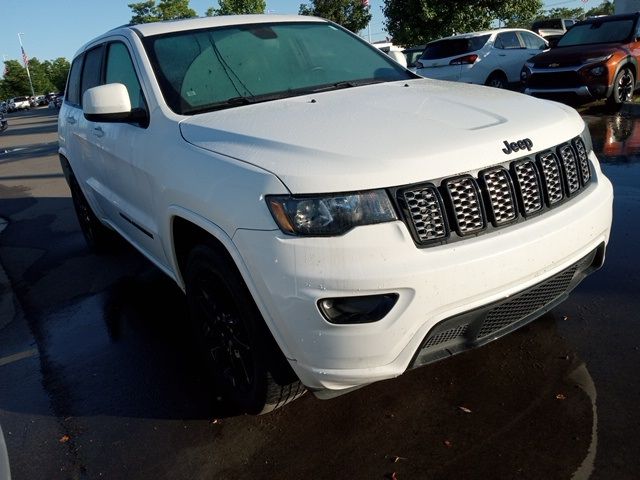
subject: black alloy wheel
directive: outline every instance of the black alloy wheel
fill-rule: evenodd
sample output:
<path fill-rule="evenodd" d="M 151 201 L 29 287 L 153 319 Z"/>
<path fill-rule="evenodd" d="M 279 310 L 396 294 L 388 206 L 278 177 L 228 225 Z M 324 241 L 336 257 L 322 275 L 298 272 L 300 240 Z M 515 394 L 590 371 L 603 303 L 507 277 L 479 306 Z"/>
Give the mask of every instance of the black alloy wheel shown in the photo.
<path fill-rule="evenodd" d="M 617 74 L 614 81 L 613 90 L 607 100 L 608 104 L 611 106 L 619 108 L 623 104 L 632 101 L 635 87 L 635 80 L 634 75 L 630 68 L 624 67 Z"/>
<path fill-rule="evenodd" d="M 228 255 L 219 251 L 219 247 L 209 243 L 195 246 L 188 255 L 185 274 L 186 293 L 192 330 L 199 350 L 214 383 L 221 396 L 242 412 L 252 414 L 267 413 L 283 406 L 304 394 L 305 389 L 293 371 L 273 338 L 236 266 Z"/>

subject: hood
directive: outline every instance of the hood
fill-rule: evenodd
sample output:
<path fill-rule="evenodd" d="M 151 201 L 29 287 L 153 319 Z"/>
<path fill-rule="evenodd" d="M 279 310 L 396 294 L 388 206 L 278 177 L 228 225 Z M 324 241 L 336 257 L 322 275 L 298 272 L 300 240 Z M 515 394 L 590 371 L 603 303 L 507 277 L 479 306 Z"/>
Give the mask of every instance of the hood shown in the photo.
<path fill-rule="evenodd" d="M 199 147 L 255 165 L 278 176 L 292 193 L 330 193 L 404 185 L 475 170 L 515 159 L 521 154 L 504 154 L 504 141 L 512 142 L 528 138 L 533 144 L 532 152 L 543 150 L 574 137 L 582 131 L 584 123 L 573 109 L 556 103 L 493 88 L 422 79 L 405 82 L 385 83 L 309 95 L 222 110 L 193 116 L 180 123 L 181 132 L 185 140 Z"/>
<path fill-rule="evenodd" d="M 604 56 L 609 55 L 618 51 L 624 51 L 622 43 L 610 43 L 608 44 L 588 45 L 564 47 L 557 47 L 546 51 L 531 58 L 528 62 L 533 62 L 536 67 L 544 68 L 548 68 L 550 64 L 556 64 L 555 67 L 561 67 L 576 66 L 585 64 L 587 60 Z"/>

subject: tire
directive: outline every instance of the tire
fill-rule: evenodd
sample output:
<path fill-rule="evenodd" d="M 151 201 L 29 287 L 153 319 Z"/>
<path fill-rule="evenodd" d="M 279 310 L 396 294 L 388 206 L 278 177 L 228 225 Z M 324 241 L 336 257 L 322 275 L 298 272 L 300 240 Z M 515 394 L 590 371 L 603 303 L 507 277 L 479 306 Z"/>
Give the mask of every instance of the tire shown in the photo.
<path fill-rule="evenodd" d="M 508 85 L 507 84 L 507 80 L 504 74 L 500 72 L 493 72 L 487 79 L 485 83 L 486 86 L 490 86 L 495 88 L 506 89 Z"/>
<path fill-rule="evenodd" d="M 77 181 L 74 175 L 70 175 L 69 182 L 74 208 L 85 240 L 90 250 L 95 253 L 104 253 L 111 250 L 118 240 L 115 233 L 110 229 L 101 223 L 92 210 Z"/>
<path fill-rule="evenodd" d="M 634 74 L 630 68 L 622 68 L 617 74 L 615 78 L 612 91 L 607 100 L 607 104 L 611 107 L 620 108 L 623 104 L 632 100 L 634 91 L 635 83 Z"/>
<path fill-rule="evenodd" d="M 196 342 L 217 390 L 223 398 L 232 404 L 242 412 L 255 415 L 267 413 L 283 406 L 304 394 L 305 390 L 276 344 L 235 265 L 226 255 L 219 254 L 213 246 L 205 244 L 194 247 L 188 255 L 185 278 L 187 300 L 191 323 Z"/>

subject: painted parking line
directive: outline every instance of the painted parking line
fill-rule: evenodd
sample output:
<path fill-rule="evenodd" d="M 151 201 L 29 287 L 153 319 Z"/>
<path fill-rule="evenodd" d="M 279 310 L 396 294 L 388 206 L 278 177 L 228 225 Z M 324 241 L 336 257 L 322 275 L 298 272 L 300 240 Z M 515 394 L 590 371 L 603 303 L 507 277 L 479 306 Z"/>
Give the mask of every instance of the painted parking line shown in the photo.
<path fill-rule="evenodd" d="M 4 357 L 0 357 L 0 367 L 10 364 L 23 359 L 32 357 L 38 355 L 38 348 L 31 349 Z M 1 480 L 1 476 L 0 479 Z"/>
<path fill-rule="evenodd" d="M 4 437 L 1 426 L 0 428 L 0 480 L 11 480 L 11 476 L 10 471 L 8 454 Z"/>

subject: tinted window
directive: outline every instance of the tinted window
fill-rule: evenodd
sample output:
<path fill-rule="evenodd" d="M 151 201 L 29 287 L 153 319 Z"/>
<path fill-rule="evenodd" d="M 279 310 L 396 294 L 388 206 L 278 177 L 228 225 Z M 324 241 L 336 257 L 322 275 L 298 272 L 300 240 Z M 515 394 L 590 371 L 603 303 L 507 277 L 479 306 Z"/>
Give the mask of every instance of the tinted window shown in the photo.
<path fill-rule="evenodd" d="M 66 91 L 66 97 L 67 101 L 73 104 L 78 105 L 80 104 L 80 78 L 83 55 L 79 55 L 73 62 L 70 71 Z"/>
<path fill-rule="evenodd" d="M 462 38 L 456 38 L 440 40 L 427 44 L 421 58 L 427 60 L 433 60 L 466 54 L 481 49 L 486 43 L 490 36 L 489 34 L 474 37 Z"/>
<path fill-rule="evenodd" d="M 519 34 L 523 40 L 526 48 L 531 49 L 541 49 L 544 45 L 546 48 L 546 44 L 544 40 L 531 33 L 527 32 L 519 32 Z"/>
<path fill-rule="evenodd" d="M 516 49 L 523 48 L 521 45 L 516 32 L 504 32 L 499 34 L 498 35 L 495 44 L 495 48 L 506 49 Z"/>
<path fill-rule="evenodd" d="M 120 83 L 126 85 L 130 99 L 132 108 L 145 108 L 145 105 L 139 81 L 126 46 L 122 42 L 111 43 L 108 50 L 105 74 L 105 83 Z"/>
<path fill-rule="evenodd" d="M 561 19 L 549 19 L 545 20 L 537 21 L 533 23 L 533 29 L 558 29 L 563 30 L 563 24 Z"/>
<path fill-rule="evenodd" d="M 568 29 L 575 24 L 575 21 L 573 20 L 565 20 L 564 22 L 566 29 Z"/>
<path fill-rule="evenodd" d="M 634 22 L 631 18 L 611 21 L 597 21 L 575 25 L 562 37 L 558 43 L 558 47 L 577 45 L 582 45 L 604 43 L 616 43 L 625 41 L 631 35 Z"/>
<path fill-rule="evenodd" d="M 344 88 L 355 82 L 370 83 L 413 78 L 410 74 L 387 56 L 341 29 L 326 22 L 247 25 L 181 32 L 146 38 L 145 45 L 167 103 L 177 113 L 190 114 L 307 93 L 339 84 Z"/>
<path fill-rule="evenodd" d="M 97 86 L 100 84 L 102 54 L 102 46 L 101 46 L 89 51 L 85 55 L 85 59 L 82 71 L 81 88 L 80 99 L 81 99 L 85 91 L 90 88 Z"/>

